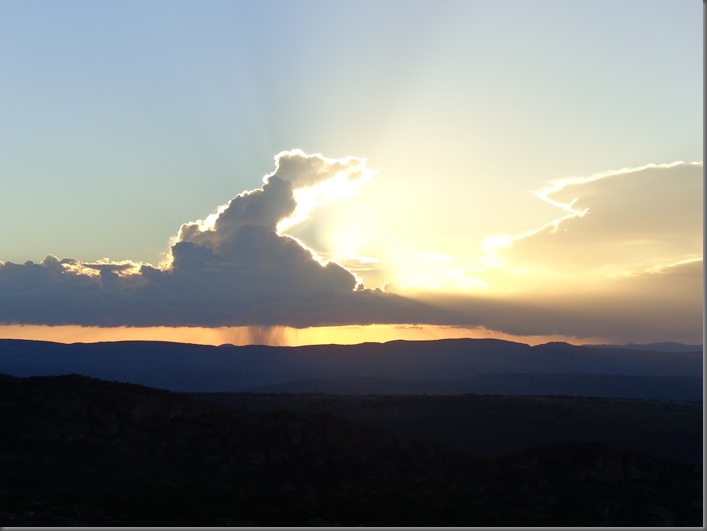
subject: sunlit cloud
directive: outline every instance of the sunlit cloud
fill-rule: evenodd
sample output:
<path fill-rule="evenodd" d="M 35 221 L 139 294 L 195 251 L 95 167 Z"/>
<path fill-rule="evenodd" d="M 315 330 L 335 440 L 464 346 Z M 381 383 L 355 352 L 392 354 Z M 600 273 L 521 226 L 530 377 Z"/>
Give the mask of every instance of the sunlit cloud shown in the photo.
<path fill-rule="evenodd" d="M 493 235 L 484 239 L 482 243 L 484 254 L 481 259 L 483 262 L 485 268 L 490 268 L 505 267 L 507 264 L 507 259 L 503 256 L 499 256 L 499 251 L 510 248 L 513 242 L 513 237 L 509 235 Z"/>
<path fill-rule="evenodd" d="M 156 266 L 105 260 L 89 263 L 49 256 L 40 263 L 0 265 L 0 323 L 73 324 L 108 326 L 223 326 L 246 325 L 307 327 L 312 325 L 403 321 L 410 313 L 423 315 L 422 305 L 378 290 L 366 290 L 359 276 L 334 261 L 320 256 L 298 239 L 283 232 L 308 218 L 318 205 L 351 197 L 373 174 L 362 159 L 351 157 L 332 159 L 293 150 L 275 156 L 276 170 L 264 177 L 261 188 L 243 192 L 202 220 L 184 223 L 171 241 L 169 260 Z"/>
<path fill-rule="evenodd" d="M 306 238 L 294 228 L 324 223 L 316 215 L 317 207 L 352 198 L 373 174 L 359 158 L 330 159 L 296 150 L 278 154 L 275 171 L 264 177 L 260 188 L 243 192 L 201 220 L 183 223 L 170 245 L 169 260 L 157 265 L 105 259 L 91 262 L 48 256 L 40 263 L 0 263 L 0 324 L 14 325 L 78 325 L 85 336 L 88 328 L 125 327 L 123 333 L 146 338 L 180 328 L 183 340 L 198 342 L 296 344 L 300 341 L 353 341 L 355 335 L 394 339 L 391 325 L 409 324 L 444 334 L 480 332 L 519 337 L 564 337 L 579 343 L 589 338 L 613 341 L 679 340 L 698 343 L 701 337 L 702 283 L 702 163 L 655 164 L 554 182 L 537 192 L 562 213 L 558 217 L 517 234 L 493 233 L 482 241 L 474 260 L 469 242 L 459 240 L 465 254 L 426 249 L 424 240 L 416 250 L 393 247 L 380 254 L 366 252 L 366 232 L 354 227 L 338 247 L 315 251 L 305 243 Z M 378 279 L 383 289 L 366 289 L 364 277 Z"/>
<path fill-rule="evenodd" d="M 276 170 L 263 178 L 263 185 L 257 189 L 243 192 L 204 219 L 182 224 L 174 243 L 189 242 L 214 249 L 219 249 L 221 245 L 228 242 L 244 226 L 262 226 L 275 231 L 278 236 L 283 236 L 290 229 L 308 219 L 317 207 L 334 201 L 353 197 L 359 188 L 374 176 L 375 171 L 368 169 L 363 158 L 349 157 L 338 159 L 326 158 L 319 154 L 309 155 L 300 150 L 282 152 L 275 156 Z M 298 243 L 303 246 L 303 242 L 297 238 Z M 312 249 L 308 248 L 310 252 L 316 254 Z"/>
<path fill-rule="evenodd" d="M 621 338 L 625 341 L 672 340 L 700 343 L 702 334 L 702 202 L 703 192 L 702 163 L 675 162 L 604 172 L 584 178 L 576 177 L 555 181 L 535 194 L 557 208 L 561 214 L 540 225 L 515 234 L 493 234 L 481 241 L 479 257 L 451 257 L 441 269 L 423 268 L 424 261 L 411 262 L 420 275 L 407 277 L 409 282 L 396 283 L 389 290 L 410 296 L 451 312 L 462 323 L 472 323 L 518 335 L 534 333 Z M 455 276 L 475 280 L 462 289 L 450 280 Z"/>
<path fill-rule="evenodd" d="M 648 268 L 642 271 L 632 271 L 625 274 L 628 276 L 634 276 L 644 274 L 656 274 L 661 275 L 674 273 L 679 268 L 690 268 L 694 269 L 698 265 L 701 271 L 703 260 L 701 257 L 697 258 L 688 258 L 665 264 L 659 264 Z"/>
<path fill-rule="evenodd" d="M 535 194 L 538 198 L 562 209 L 572 214 L 581 215 L 587 210 L 577 210 L 573 208 L 574 205 L 579 198 L 575 197 L 568 202 L 554 199 L 550 196 L 558 194 L 569 187 L 581 185 L 612 177 L 641 172 L 651 169 L 668 169 L 683 166 L 691 166 L 702 167 L 702 161 L 696 161 L 689 163 L 682 161 L 677 161 L 670 163 L 663 163 L 659 164 L 651 163 L 637 167 L 628 167 L 617 170 L 609 170 L 597 173 L 587 177 L 577 176 L 567 177 L 554 180 L 548 185 L 537 190 Z"/>
<path fill-rule="evenodd" d="M 685 163 L 680 161 L 667 164 L 649 164 L 639 167 L 603 172 L 587 177 L 573 177 L 557 180 L 535 192 L 535 196 L 561 210 L 564 214 L 541 225 L 518 234 L 490 236 L 483 241 L 482 267 L 489 277 L 495 275 L 494 284 L 501 283 L 503 275 L 521 270 L 527 275 L 539 275 L 534 283 L 527 283 L 526 287 L 542 288 L 542 275 L 555 284 L 565 278 L 574 283 L 581 270 L 585 282 L 646 270 L 663 264 L 695 259 L 702 256 L 702 203 L 702 162 Z M 497 268 L 506 270 L 490 271 Z"/>
<path fill-rule="evenodd" d="M 281 234 L 308 219 L 316 207 L 327 204 L 332 201 L 351 198 L 355 195 L 359 188 L 373 177 L 376 172 L 367 168 L 364 160 L 353 157 L 337 160 L 324 158 L 320 155 L 306 155 L 300 151 L 293 151 L 297 155 L 312 159 L 321 167 L 323 161 L 328 170 L 321 169 L 315 175 L 320 179 L 309 182 L 300 182 L 296 180 L 293 184 L 293 195 L 296 205 L 294 212 L 289 216 L 279 221 L 277 225 L 277 233 Z M 289 177 L 290 171 L 280 171 L 280 167 L 283 163 L 282 158 L 277 158 L 278 169 L 273 175 L 283 173 Z M 289 156 L 286 160 L 291 161 L 293 157 Z M 269 177 L 265 177 L 266 184 Z"/>

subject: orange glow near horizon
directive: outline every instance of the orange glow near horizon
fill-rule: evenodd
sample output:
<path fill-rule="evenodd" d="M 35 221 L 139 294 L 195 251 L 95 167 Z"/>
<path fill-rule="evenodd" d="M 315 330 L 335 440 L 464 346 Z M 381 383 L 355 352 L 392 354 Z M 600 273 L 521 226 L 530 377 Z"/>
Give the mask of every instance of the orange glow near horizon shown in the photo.
<path fill-rule="evenodd" d="M 131 340 L 176 342 L 209 345 L 231 344 L 238 345 L 260 344 L 278 346 L 299 346 L 317 344 L 357 344 L 367 342 L 386 342 L 396 340 L 428 340 L 466 338 L 491 338 L 536 345 L 554 341 L 561 341 L 574 344 L 604 344 L 612 342 L 603 338 L 580 338 L 557 335 L 514 335 L 481 327 L 468 328 L 430 325 L 377 325 L 358 325 L 314 327 L 300 329 L 282 326 L 253 326 L 212 328 L 198 327 L 88 327 L 72 325 L 51 326 L 39 325 L 0 325 L 0 338 L 38 340 L 65 343 L 89 343 Z"/>

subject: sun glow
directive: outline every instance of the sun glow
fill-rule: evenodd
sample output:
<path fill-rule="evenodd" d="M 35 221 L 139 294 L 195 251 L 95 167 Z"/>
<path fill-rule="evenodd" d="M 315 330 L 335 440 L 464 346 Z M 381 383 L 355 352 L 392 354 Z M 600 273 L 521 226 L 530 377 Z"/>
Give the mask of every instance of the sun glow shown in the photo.
<path fill-rule="evenodd" d="M 395 287 L 410 293 L 421 291 L 459 292 L 484 291 L 491 287 L 490 283 L 476 275 L 470 260 L 441 253 L 398 251 L 392 260 L 390 268 Z"/>
<path fill-rule="evenodd" d="M 277 225 L 277 233 L 281 234 L 308 219 L 316 207 L 337 200 L 351 198 L 357 193 L 358 189 L 375 175 L 376 171 L 365 168 L 365 160 L 357 170 L 347 169 L 338 172 L 332 177 L 316 184 L 293 189 L 293 195 L 297 206 L 291 215 L 279 221 Z"/>
<path fill-rule="evenodd" d="M 509 235 L 492 235 L 483 240 L 482 245 L 485 255 L 481 258 L 486 268 L 493 268 L 506 267 L 508 263 L 506 258 L 498 254 L 499 251 L 509 249 L 512 245 L 513 241 L 513 237 Z"/>
<path fill-rule="evenodd" d="M 361 257 L 361 249 L 366 241 L 366 236 L 361 227 L 352 225 L 340 229 L 330 235 L 330 243 L 334 259 L 340 258 L 343 259 L 360 259 L 363 264 L 365 257 Z"/>

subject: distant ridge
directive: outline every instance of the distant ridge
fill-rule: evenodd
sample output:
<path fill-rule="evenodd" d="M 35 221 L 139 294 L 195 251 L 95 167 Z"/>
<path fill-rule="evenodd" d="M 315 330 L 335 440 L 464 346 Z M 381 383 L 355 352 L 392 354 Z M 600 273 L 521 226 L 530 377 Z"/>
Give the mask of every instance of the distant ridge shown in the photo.
<path fill-rule="evenodd" d="M 595 384 L 578 386 L 589 396 L 606 396 L 611 383 L 598 379 L 603 376 L 692 378 L 692 390 L 702 378 L 702 352 L 668 352 L 621 347 L 577 346 L 558 342 L 535 346 L 495 339 L 450 339 L 425 341 L 393 341 L 386 343 L 364 343 L 357 345 L 322 345 L 283 347 L 259 345 L 243 346 L 215 346 L 149 341 L 132 341 L 64 344 L 41 341 L 15 340 L 0 340 L 0 373 L 16 376 L 58 375 L 74 373 L 108 380 L 134 383 L 180 392 L 234 392 L 304 380 L 363 379 L 400 380 L 408 390 L 415 382 L 471 379 L 478 383 L 483 375 L 505 375 L 494 383 L 486 376 L 485 393 L 515 393 L 509 385 L 520 389 L 533 379 L 533 394 L 556 394 L 564 373 Z M 661 390 L 652 398 L 683 400 L 684 393 L 678 381 L 662 379 L 654 382 Z M 644 391 L 652 386 L 642 385 L 638 398 L 650 398 Z M 676 391 L 672 395 L 664 390 L 673 387 Z"/>
<path fill-rule="evenodd" d="M 694 352 L 703 351 L 703 345 L 693 345 L 674 342 L 660 342 L 658 343 L 652 343 L 644 344 L 630 343 L 622 345 L 596 344 L 598 345 L 585 345 L 583 346 L 598 348 L 622 348 L 634 350 L 652 351 L 659 352 Z"/>

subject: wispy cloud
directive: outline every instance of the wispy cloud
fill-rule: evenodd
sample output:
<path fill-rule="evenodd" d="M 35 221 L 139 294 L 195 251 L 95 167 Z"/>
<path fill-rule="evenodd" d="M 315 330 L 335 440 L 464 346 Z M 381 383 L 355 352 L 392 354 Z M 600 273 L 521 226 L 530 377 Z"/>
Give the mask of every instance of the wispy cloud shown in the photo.
<path fill-rule="evenodd" d="M 702 162 L 687 163 L 680 161 L 666 164 L 648 164 L 643 166 L 603 172 L 587 177 L 573 177 L 556 180 L 535 192 L 536 197 L 560 209 L 564 214 L 539 226 L 514 235 L 494 235 L 484 241 L 486 269 L 503 267 L 520 269 L 549 277 L 556 283 L 566 276 L 574 283 L 578 272 L 583 272 L 585 280 L 631 273 L 674 262 L 697 259 L 702 256 Z"/>

